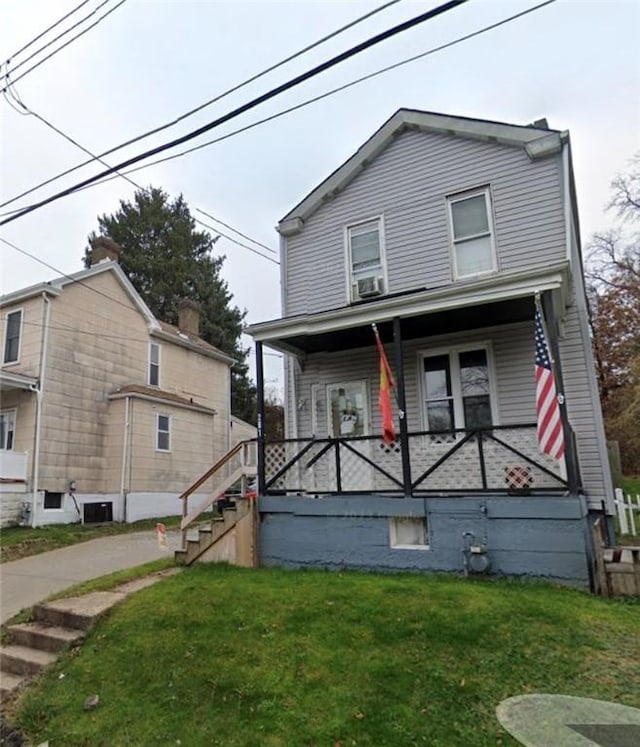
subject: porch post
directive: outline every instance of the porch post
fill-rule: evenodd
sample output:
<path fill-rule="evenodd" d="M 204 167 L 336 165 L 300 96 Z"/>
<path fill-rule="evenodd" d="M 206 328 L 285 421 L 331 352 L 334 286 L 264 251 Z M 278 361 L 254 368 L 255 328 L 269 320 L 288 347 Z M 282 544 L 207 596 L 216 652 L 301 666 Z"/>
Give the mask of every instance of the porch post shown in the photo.
<path fill-rule="evenodd" d="M 412 487 L 410 459 L 406 413 L 405 383 L 404 376 L 402 348 L 401 319 L 398 317 L 393 318 L 393 328 L 397 385 L 400 431 L 400 441 L 402 465 L 402 469 L 404 493 L 406 497 L 411 496 Z"/>
<path fill-rule="evenodd" d="M 263 345 L 261 341 L 255 341 L 256 367 L 256 384 L 257 406 L 257 480 L 258 496 L 265 495 L 265 472 L 264 468 L 265 458 L 264 426 L 265 420 L 264 395 Z"/>
<path fill-rule="evenodd" d="M 558 326 L 553 309 L 553 305 L 550 291 L 544 291 L 540 298 L 545 319 L 551 353 L 553 360 L 553 368 L 557 391 L 559 395 L 559 407 L 565 442 L 565 455 L 567 471 L 567 477 L 569 488 L 572 493 L 582 492 L 576 446 L 573 431 L 568 419 L 561 364 L 558 339 Z"/>

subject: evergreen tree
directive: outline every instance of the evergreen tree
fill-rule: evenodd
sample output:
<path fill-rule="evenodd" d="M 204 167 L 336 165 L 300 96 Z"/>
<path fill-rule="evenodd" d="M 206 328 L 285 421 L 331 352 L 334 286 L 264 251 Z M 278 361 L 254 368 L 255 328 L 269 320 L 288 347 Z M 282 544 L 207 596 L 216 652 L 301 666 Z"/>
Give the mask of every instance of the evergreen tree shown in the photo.
<path fill-rule="evenodd" d="M 231 370 L 231 401 L 233 414 L 252 423 L 256 423 L 256 391 L 249 377 L 246 359 L 248 350 L 241 346 L 241 332 L 246 313 L 231 305 L 232 295 L 220 274 L 225 257 L 212 254 L 216 239 L 206 232 L 196 230 L 196 224 L 182 195 L 172 201 L 162 189 L 150 187 L 136 192 L 132 202 L 120 201 L 120 207 L 114 214 L 98 216 L 99 231 L 89 234 L 89 246 L 85 251 L 85 266 L 90 264 L 90 244 L 99 234 L 110 237 L 123 248 L 120 260 L 122 269 L 157 318 L 172 324 L 177 324 L 179 303 L 184 297 L 196 301 L 201 308 L 200 337 L 237 360 Z"/>

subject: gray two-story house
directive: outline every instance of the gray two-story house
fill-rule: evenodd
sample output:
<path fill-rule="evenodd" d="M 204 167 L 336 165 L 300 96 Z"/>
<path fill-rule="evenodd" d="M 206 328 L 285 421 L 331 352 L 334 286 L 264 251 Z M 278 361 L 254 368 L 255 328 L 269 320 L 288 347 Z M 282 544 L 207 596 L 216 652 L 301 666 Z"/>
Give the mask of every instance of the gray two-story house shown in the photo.
<path fill-rule="evenodd" d="M 524 126 L 400 109 L 349 159 L 280 220 L 283 316 L 279 319 L 253 325 L 249 331 L 256 343 L 258 396 L 262 396 L 263 345 L 286 353 L 286 442 L 270 443 L 260 437 L 258 473 L 261 563 L 272 564 L 477 572 L 540 577 L 588 587 L 592 568 L 590 522 L 596 514 L 610 514 L 612 491 L 589 334 L 569 133 L 549 129 L 545 120 Z M 564 443 L 562 457 L 541 453 L 537 432 L 535 312 L 540 311 L 555 378 Z M 373 325 L 378 329 L 395 379 L 393 406 L 396 438 L 383 440 L 379 407 L 379 359 Z"/>

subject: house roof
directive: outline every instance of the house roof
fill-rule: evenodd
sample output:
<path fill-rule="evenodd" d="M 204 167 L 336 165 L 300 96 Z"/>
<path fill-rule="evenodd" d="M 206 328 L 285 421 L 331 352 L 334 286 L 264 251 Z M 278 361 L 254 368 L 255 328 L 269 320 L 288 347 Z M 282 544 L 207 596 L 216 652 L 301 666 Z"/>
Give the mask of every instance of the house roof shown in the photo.
<path fill-rule="evenodd" d="M 195 350 L 195 351 L 229 364 L 233 364 L 236 360 L 229 356 L 214 346 L 197 336 L 188 333 L 175 326 L 159 320 L 160 329 L 153 332 L 153 336 Z"/>
<path fill-rule="evenodd" d="M 535 159 L 558 152 L 568 133 L 549 129 L 543 121 L 524 126 L 486 120 L 401 108 L 391 117 L 346 161 L 282 218 L 278 225 L 278 231 L 283 235 L 291 235 L 301 230 L 303 223 L 326 201 L 344 189 L 397 135 L 406 130 L 417 130 L 479 140 L 495 142 L 508 146 L 525 148 L 530 158 Z"/>
<path fill-rule="evenodd" d="M 112 272 L 134 305 L 138 309 L 145 319 L 150 333 L 172 343 L 177 344 L 221 361 L 230 365 L 234 363 L 234 359 L 197 336 L 188 334 L 173 325 L 158 320 L 151 311 L 117 262 L 105 259 L 90 268 L 68 275 L 61 276 L 45 283 L 41 283 L 18 290 L 0 297 L 0 307 L 5 305 L 14 304 L 45 293 L 54 297 L 60 295 L 64 288 L 74 283 L 81 283 L 90 278 L 105 272 Z"/>
<path fill-rule="evenodd" d="M 193 398 L 185 398 L 177 394 L 146 385 L 131 384 L 120 387 L 109 395 L 110 400 L 122 399 L 128 396 L 132 396 L 157 402 L 176 405 L 208 414 L 216 414 L 215 410 L 204 406 L 194 402 Z"/>
<path fill-rule="evenodd" d="M 45 283 L 41 283 L 18 290 L 0 297 L 0 306 L 26 300 L 34 296 L 40 295 L 44 292 L 54 296 L 59 295 L 65 287 L 74 283 L 82 284 L 85 280 L 105 272 L 112 272 L 127 295 L 145 318 L 150 330 L 161 328 L 159 322 L 131 283 L 118 263 L 110 260 L 104 260 L 93 266 L 75 273 L 58 277 Z"/>

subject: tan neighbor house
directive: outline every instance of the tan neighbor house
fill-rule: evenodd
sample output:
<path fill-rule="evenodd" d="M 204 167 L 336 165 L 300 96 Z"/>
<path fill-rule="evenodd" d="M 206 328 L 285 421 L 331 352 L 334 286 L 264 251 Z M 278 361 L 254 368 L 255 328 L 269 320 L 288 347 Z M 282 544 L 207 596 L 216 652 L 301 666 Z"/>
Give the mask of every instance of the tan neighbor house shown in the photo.
<path fill-rule="evenodd" d="M 78 273 L 8 294 L 0 299 L 0 338 L 3 358 L 0 373 L 0 502 L 3 524 L 23 513 L 33 525 L 78 521 L 129 520 L 180 513 L 179 494 L 228 449 L 231 442 L 230 369 L 233 359 L 198 337 L 198 310 L 192 302 L 182 302 L 178 327 L 157 320 L 118 265 L 118 246 L 102 237 L 94 243 L 91 267 Z"/>

